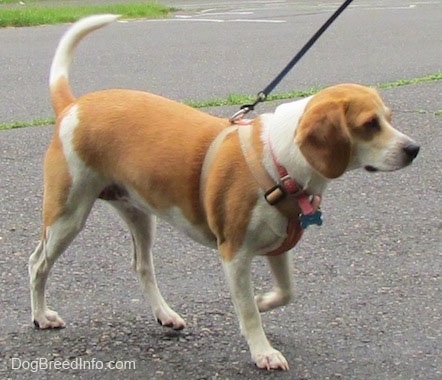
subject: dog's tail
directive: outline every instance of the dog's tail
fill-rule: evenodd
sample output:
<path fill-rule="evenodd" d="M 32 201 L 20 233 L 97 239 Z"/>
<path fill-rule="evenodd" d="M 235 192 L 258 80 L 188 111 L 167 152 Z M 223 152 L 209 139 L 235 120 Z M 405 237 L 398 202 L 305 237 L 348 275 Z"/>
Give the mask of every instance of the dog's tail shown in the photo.
<path fill-rule="evenodd" d="M 109 14 L 103 14 L 86 17 L 76 22 L 64 35 L 60 41 L 56 50 L 52 63 L 50 71 L 50 96 L 54 110 L 57 115 L 76 100 L 71 90 L 68 79 L 68 73 L 74 50 L 77 45 L 87 34 L 108 24 L 116 20 L 120 16 Z"/>

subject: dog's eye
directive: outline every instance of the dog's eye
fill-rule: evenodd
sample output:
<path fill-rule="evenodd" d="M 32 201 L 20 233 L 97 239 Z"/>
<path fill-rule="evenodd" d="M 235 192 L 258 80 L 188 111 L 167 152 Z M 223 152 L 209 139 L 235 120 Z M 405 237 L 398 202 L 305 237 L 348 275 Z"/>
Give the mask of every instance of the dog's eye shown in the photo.
<path fill-rule="evenodd" d="M 377 117 L 373 117 L 364 123 L 363 128 L 367 131 L 373 132 L 378 131 L 380 130 L 380 126 L 379 121 Z"/>

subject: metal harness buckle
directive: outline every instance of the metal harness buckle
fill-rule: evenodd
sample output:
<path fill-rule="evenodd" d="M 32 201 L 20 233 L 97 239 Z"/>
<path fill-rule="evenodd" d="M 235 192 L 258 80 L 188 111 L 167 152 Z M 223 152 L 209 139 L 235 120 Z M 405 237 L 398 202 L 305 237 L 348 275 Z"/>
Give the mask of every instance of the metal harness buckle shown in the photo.
<path fill-rule="evenodd" d="M 280 202 L 283 199 L 287 196 L 287 192 L 281 184 L 277 184 L 265 192 L 264 197 L 269 204 L 273 206 Z"/>

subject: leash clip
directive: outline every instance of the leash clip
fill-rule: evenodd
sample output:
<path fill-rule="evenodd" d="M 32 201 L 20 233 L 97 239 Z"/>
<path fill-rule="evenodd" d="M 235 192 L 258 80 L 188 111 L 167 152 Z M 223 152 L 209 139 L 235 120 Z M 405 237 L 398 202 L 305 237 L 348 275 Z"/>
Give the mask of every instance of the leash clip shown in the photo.
<path fill-rule="evenodd" d="M 244 118 L 245 115 L 252 110 L 248 105 L 244 105 L 246 106 L 243 106 L 235 113 L 229 118 L 229 122 L 232 124 L 234 124 L 238 121 Z"/>
<path fill-rule="evenodd" d="M 265 101 L 267 96 L 263 91 L 262 91 L 257 94 L 257 98 L 253 104 L 248 104 L 240 106 L 240 110 L 233 114 L 229 119 L 230 123 L 235 124 L 235 122 L 242 119 L 245 115 L 251 111 L 253 111 L 256 105 L 261 102 Z"/>

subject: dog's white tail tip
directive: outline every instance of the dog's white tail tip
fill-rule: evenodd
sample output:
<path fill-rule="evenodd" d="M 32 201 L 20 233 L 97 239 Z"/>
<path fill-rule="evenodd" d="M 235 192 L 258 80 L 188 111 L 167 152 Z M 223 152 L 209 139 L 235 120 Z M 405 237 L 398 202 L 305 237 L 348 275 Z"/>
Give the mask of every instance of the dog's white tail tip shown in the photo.
<path fill-rule="evenodd" d="M 69 67 L 72 59 L 73 52 L 78 43 L 89 33 L 117 20 L 121 16 L 114 14 L 102 14 L 85 17 L 74 23 L 63 36 L 58 45 L 51 65 L 49 82 L 50 84 L 51 100 L 55 111 L 57 115 L 68 105 L 72 103 L 75 99 L 70 88 L 68 78 Z"/>
<path fill-rule="evenodd" d="M 91 32 L 117 20 L 122 15 L 110 14 L 101 14 L 99 15 L 94 15 L 85 17 L 74 23 L 62 38 L 58 46 L 52 63 L 50 75 L 50 84 L 55 83 L 61 76 L 65 76 L 67 79 L 69 66 L 71 61 L 73 50 L 78 43 L 83 37 Z"/>

